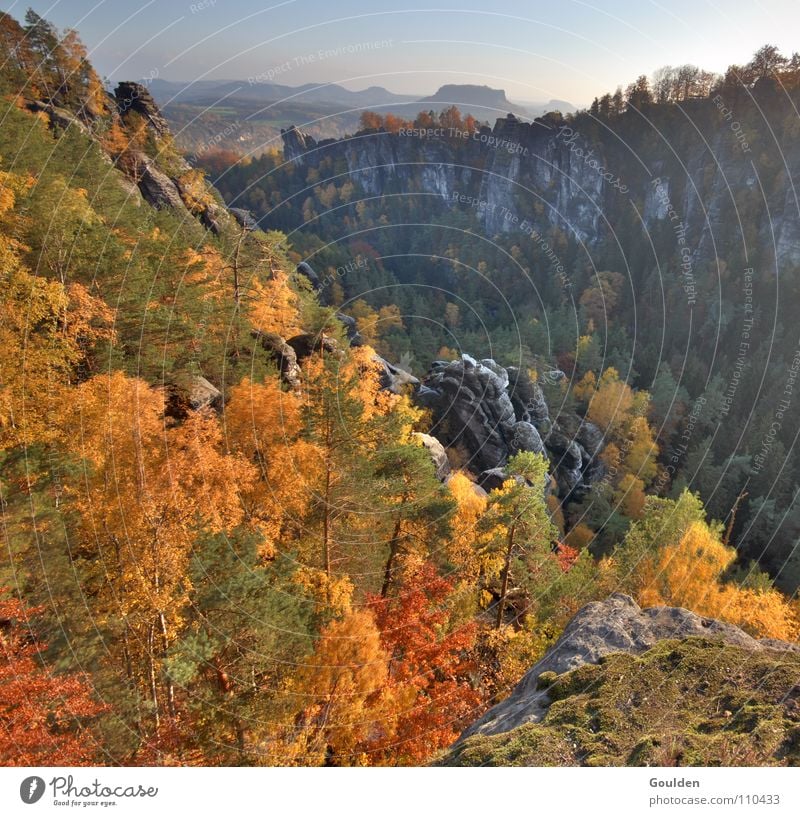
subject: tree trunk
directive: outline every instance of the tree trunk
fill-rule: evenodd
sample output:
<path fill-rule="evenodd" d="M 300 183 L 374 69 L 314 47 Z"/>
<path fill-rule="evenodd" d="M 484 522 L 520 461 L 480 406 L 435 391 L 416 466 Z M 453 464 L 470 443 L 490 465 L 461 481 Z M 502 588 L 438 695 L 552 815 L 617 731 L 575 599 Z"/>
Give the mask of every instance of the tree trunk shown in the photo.
<path fill-rule="evenodd" d="M 166 682 L 167 690 L 167 701 L 169 714 L 173 719 L 176 715 L 175 698 L 175 693 L 174 684 L 167 674 Z M 162 611 L 158 616 L 160 630 L 161 632 L 163 653 L 166 658 L 169 644 L 166 620 Z"/>
<path fill-rule="evenodd" d="M 155 728 L 157 733 L 160 729 L 161 721 L 158 695 L 157 680 L 154 655 L 155 625 L 151 624 L 148 630 L 147 646 L 148 650 L 148 668 L 150 691 L 154 709 Z"/>
<path fill-rule="evenodd" d="M 499 596 L 496 624 L 496 629 L 501 628 L 503 620 L 509 581 L 510 565 L 514 544 L 514 536 L 515 528 L 513 524 L 509 529 L 507 541 L 507 547 L 504 565 L 502 573 L 500 597 Z"/>
<path fill-rule="evenodd" d="M 398 519 L 395 526 L 390 544 L 390 548 L 384 572 L 384 578 L 381 593 L 381 598 L 386 598 L 392 581 L 394 565 L 395 560 L 399 551 L 402 522 Z"/>
<path fill-rule="evenodd" d="M 330 540 L 331 534 L 330 513 L 331 515 L 330 505 L 331 471 L 330 466 L 326 466 L 325 487 L 325 500 L 323 524 L 323 552 L 324 566 L 327 577 L 331 578 L 331 563 Z"/>

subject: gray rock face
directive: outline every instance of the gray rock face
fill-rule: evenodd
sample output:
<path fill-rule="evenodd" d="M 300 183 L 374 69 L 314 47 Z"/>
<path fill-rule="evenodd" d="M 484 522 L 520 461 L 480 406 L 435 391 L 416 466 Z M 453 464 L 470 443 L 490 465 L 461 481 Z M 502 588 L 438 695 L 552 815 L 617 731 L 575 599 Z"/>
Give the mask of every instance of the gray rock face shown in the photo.
<path fill-rule="evenodd" d="M 175 183 L 157 168 L 152 160 L 144 154 L 137 155 L 138 185 L 144 199 L 152 206 L 158 209 L 170 208 L 175 209 L 185 209 L 180 193 Z"/>
<path fill-rule="evenodd" d="M 81 121 L 69 111 L 63 108 L 53 105 L 49 103 L 37 100 L 29 103 L 28 108 L 35 113 L 42 112 L 48 117 L 51 126 L 65 130 L 72 126 L 76 128 L 86 135 L 89 131 L 85 124 Z"/>
<path fill-rule="evenodd" d="M 590 603 L 577 613 L 554 646 L 521 680 L 507 699 L 492 708 L 461 735 L 460 740 L 475 734 L 495 734 L 505 732 L 529 722 L 538 722 L 544 717 L 550 704 L 546 689 L 538 688 L 538 678 L 545 672 L 553 672 L 557 675 L 573 670 L 585 664 L 597 664 L 603 656 L 616 652 L 639 654 L 653 647 L 658 641 L 666 639 L 681 639 L 693 636 L 722 640 L 727 643 L 755 651 L 765 649 L 800 651 L 797 645 L 769 639 L 756 640 L 734 625 L 700 616 L 686 609 L 670 607 L 656 607 L 643 610 L 630 597 L 617 593 L 601 602 Z"/>
<path fill-rule="evenodd" d="M 263 348 L 271 354 L 277 363 L 283 381 L 293 389 L 298 389 L 301 384 L 301 370 L 297 360 L 297 354 L 294 348 L 288 344 L 284 338 L 275 333 L 266 333 L 256 335 L 261 341 Z"/>
<path fill-rule="evenodd" d="M 259 229 L 258 224 L 252 214 L 248 209 L 235 207 L 231 207 L 227 209 L 242 229 L 248 232 L 253 232 Z"/>
<path fill-rule="evenodd" d="M 145 119 L 148 125 L 160 137 L 166 136 L 169 132 L 169 127 L 153 97 L 148 89 L 140 83 L 126 81 L 119 83 L 114 93 L 119 115 L 124 119 L 131 113 L 135 113 Z"/>
<path fill-rule="evenodd" d="M 298 165 L 317 166 L 326 156 L 345 166 L 367 195 L 376 196 L 400 190 L 413 190 L 426 195 L 442 209 L 471 208 L 486 236 L 514 233 L 546 235 L 555 226 L 590 246 L 610 237 L 616 217 L 637 201 L 649 228 L 669 221 L 670 206 L 687 228 L 686 238 L 693 266 L 713 261 L 719 252 L 721 237 L 727 244 L 738 207 L 731 190 L 756 192 L 759 184 L 751 161 L 712 99 L 690 100 L 684 108 L 691 110 L 691 122 L 677 127 L 665 105 L 658 110 L 653 126 L 673 134 L 660 148 L 647 141 L 649 128 L 625 131 L 624 149 L 616 136 L 579 119 L 570 123 L 550 114 L 527 123 L 508 115 L 468 139 L 441 137 L 423 138 L 380 130 L 364 131 L 346 139 L 317 141 L 293 127 L 282 131 L 285 157 Z M 775 160 L 785 165 L 784 179 L 772 194 L 770 204 L 759 207 L 751 219 L 755 245 L 774 247 L 774 258 L 781 267 L 800 265 L 800 222 L 793 180 L 800 171 L 800 151 L 776 145 Z M 531 206 L 520 212 L 519 191 L 528 189 L 541 206 L 536 213 Z M 652 172 L 646 172 L 629 155 L 647 155 Z M 681 161 L 677 163 L 668 146 L 680 137 Z M 737 111 L 743 122 L 752 107 L 743 101 Z"/>
<path fill-rule="evenodd" d="M 297 266 L 297 272 L 307 278 L 314 290 L 318 290 L 320 287 L 320 282 L 319 277 L 309 263 L 302 261 Z"/>
<path fill-rule="evenodd" d="M 544 444 L 535 426 L 528 422 L 523 420 L 517 422 L 514 426 L 514 434 L 509 444 L 509 449 L 511 453 L 517 453 L 523 451 L 530 451 L 536 453 L 542 453 L 544 450 Z"/>
<path fill-rule="evenodd" d="M 451 467 L 444 447 L 435 437 L 422 433 L 414 433 L 413 437 L 419 441 L 428 451 L 435 466 L 437 478 L 441 481 L 446 481 L 451 474 Z"/>
<path fill-rule="evenodd" d="M 173 381 L 167 385 L 166 392 L 167 399 L 166 412 L 168 416 L 179 419 L 185 418 L 190 410 L 197 411 L 207 409 L 219 410 L 222 405 L 222 393 L 204 377 L 197 375 L 182 374 L 175 377 Z"/>
<path fill-rule="evenodd" d="M 478 483 L 484 491 L 490 492 L 500 488 L 509 477 L 503 467 L 496 467 L 482 472 L 478 477 Z"/>
<path fill-rule="evenodd" d="M 296 164 L 301 164 L 306 153 L 315 149 L 317 143 L 313 137 L 299 130 L 296 126 L 293 125 L 287 129 L 281 129 L 281 135 L 284 146 L 284 154 L 285 158 L 292 161 Z"/>
<path fill-rule="evenodd" d="M 358 330 L 356 320 L 352 317 L 339 312 L 337 312 L 335 316 L 344 326 L 349 344 L 353 347 L 359 347 L 364 345 L 364 341 L 363 338 Z"/>
<path fill-rule="evenodd" d="M 505 477 L 503 469 L 510 456 L 523 451 L 546 454 L 550 458 L 560 497 L 578 499 L 603 473 L 597 454 L 602 450 L 603 436 L 596 427 L 572 415 L 552 420 L 541 388 L 524 373 L 514 368 L 505 369 L 492 360 L 477 361 L 464 354 L 460 361 L 436 361 L 416 393 L 416 402 L 431 410 L 433 417 L 431 433 L 447 446 L 459 448 L 468 454 L 467 468 L 479 475 L 478 483 L 488 491 L 500 485 Z"/>
<path fill-rule="evenodd" d="M 479 472 L 504 465 L 508 458 L 510 441 L 514 438 L 516 419 L 511 401 L 506 389 L 508 378 L 499 376 L 495 371 L 465 355 L 460 360 L 449 363 L 435 362 L 424 384 L 426 389 L 418 393 L 418 400 L 434 412 L 433 434 L 449 446 L 461 446 L 469 452 L 470 458 L 466 465 L 471 470 Z"/>
<path fill-rule="evenodd" d="M 381 367 L 380 379 L 381 387 L 392 393 L 400 395 L 419 385 L 419 380 L 408 372 L 389 362 L 377 354 L 373 358 Z"/>

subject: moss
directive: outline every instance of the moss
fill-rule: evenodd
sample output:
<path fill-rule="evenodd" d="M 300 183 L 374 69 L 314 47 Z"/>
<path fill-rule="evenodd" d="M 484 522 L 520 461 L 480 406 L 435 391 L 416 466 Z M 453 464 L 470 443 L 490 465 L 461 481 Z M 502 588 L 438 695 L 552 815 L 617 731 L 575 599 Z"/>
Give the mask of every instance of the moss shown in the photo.
<path fill-rule="evenodd" d="M 440 765 L 583 765 L 587 766 L 626 765 L 800 765 L 800 654 L 774 651 L 755 652 L 698 637 L 679 641 L 662 641 L 640 657 L 622 653 L 606 656 L 599 665 L 586 666 L 559 676 L 543 678 L 553 704 L 542 722 L 521 726 L 505 734 L 470 737 L 439 760 Z"/>

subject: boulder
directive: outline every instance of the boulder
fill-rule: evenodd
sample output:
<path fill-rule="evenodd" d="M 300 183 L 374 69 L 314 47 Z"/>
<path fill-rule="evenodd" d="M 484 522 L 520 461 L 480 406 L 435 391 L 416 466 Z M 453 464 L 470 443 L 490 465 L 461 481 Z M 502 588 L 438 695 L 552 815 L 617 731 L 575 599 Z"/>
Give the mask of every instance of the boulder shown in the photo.
<path fill-rule="evenodd" d="M 414 433 L 413 437 L 419 441 L 426 449 L 430 455 L 436 470 L 436 475 L 439 480 L 445 482 L 451 474 L 451 468 L 445 448 L 435 437 L 422 433 Z"/>
<path fill-rule="evenodd" d="M 380 383 L 382 388 L 398 395 L 405 393 L 410 389 L 419 385 L 419 380 L 408 372 L 390 363 L 378 355 L 374 355 L 373 360 L 381 366 Z"/>
<path fill-rule="evenodd" d="M 166 414 L 175 419 L 182 419 L 186 417 L 190 410 L 195 411 L 207 409 L 219 410 L 222 405 L 222 393 L 204 377 L 198 375 L 178 374 L 166 386 Z"/>
<path fill-rule="evenodd" d="M 554 646 L 522 678 L 509 697 L 490 709 L 461 735 L 458 742 L 474 734 L 492 735 L 509 731 L 527 723 L 539 722 L 546 714 L 551 702 L 547 689 L 558 676 L 587 664 L 597 664 L 604 656 L 617 652 L 640 654 L 651 648 L 659 641 L 669 639 L 683 639 L 695 636 L 716 640 L 752 651 L 771 650 L 800 652 L 800 646 L 770 639 L 755 639 L 734 625 L 701 616 L 683 608 L 661 607 L 642 609 L 627 595 L 616 593 L 605 600 L 588 604 L 574 616 Z M 539 681 L 546 674 L 547 683 Z"/>
<path fill-rule="evenodd" d="M 301 370 L 297 360 L 296 350 L 283 339 L 280 335 L 273 333 L 256 334 L 260 339 L 263 348 L 271 354 L 277 362 L 282 379 L 293 389 L 299 388 L 301 383 Z"/>
<path fill-rule="evenodd" d="M 499 467 L 486 470 L 479 474 L 477 482 L 480 487 L 487 493 L 500 488 L 508 478 L 508 475 L 504 468 Z"/>
<path fill-rule="evenodd" d="M 544 444 L 540 435 L 535 426 L 526 421 L 519 421 L 514 425 L 513 436 L 509 444 L 510 452 L 513 454 L 525 451 L 536 453 L 542 453 L 544 450 Z"/>

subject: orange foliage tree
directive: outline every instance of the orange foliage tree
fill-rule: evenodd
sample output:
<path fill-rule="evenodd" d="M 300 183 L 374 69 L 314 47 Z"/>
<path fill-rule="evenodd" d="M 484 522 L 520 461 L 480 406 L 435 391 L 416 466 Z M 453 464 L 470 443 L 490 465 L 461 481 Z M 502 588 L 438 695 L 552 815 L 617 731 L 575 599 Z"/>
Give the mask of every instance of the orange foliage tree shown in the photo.
<path fill-rule="evenodd" d="M 79 675 L 57 675 L 43 664 L 41 654 L 45 646 L 32 636 L 31 623 L 38 610 L 25 608 L 19 601 L 9 598 L 4 590 L 0 590 L 0 763 L 13 766 L 90 765 L 100 761 L 100 751 L 87 726 L 105 707 L 93 697 L 91 686 Z"/>
<path fill-rule="evenodd" d="M 369 599 L 381 636 L 382 645 L 390 657 L 389 680 L 396 690 L 396 699 L 400 706 L 396 712 L 396 725 L 390 738 L 388 728 L 370 749 L 380 753 L 372 759 L 377 764 L 422 764 L 437 751 L 451 744 L 474 716 L 481 703 L 479 695 L 472 687 L 471 676 L 475 669 L 472 659 L 477 630 L 476 622 L 460 623 L 453 620 L 453 610 L 449 603 L 453 584 L 437 574 L 434 566 L 427 562 L 413 575 L 408 576 L 406 584 L 397 596 L 390 598 L 374 596 Z"/>
<path fill-rule="evenodd" d="M 181 626 L 191 586 L 187 576 L 188 559 L 199 531 L 217 532 L 231 529 L 244 520 L 238 487 L 248 488 L 254 477 L 253 467 L 241 457 L 222 452 L 220 427 L 214 415 L 193 413 L 178 427 L 165 427 L 163 394 L 138 380 L 117 373 L 90 379 L 76 390 L 73 410 L 64 413 L 64 442 L 84 463 L 84 473 L 69 487 L 72 506 L 77 512 L 81 556 L 88 562 L 84 585 L 96 623 L 108 628 L 110 649 L 130 686 L 149 698 L 156 733 L 165 714 L 174 719 L 177 710 L 175 686 L 163 670 L 162 664 Z"/>

